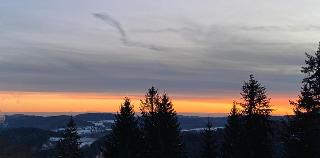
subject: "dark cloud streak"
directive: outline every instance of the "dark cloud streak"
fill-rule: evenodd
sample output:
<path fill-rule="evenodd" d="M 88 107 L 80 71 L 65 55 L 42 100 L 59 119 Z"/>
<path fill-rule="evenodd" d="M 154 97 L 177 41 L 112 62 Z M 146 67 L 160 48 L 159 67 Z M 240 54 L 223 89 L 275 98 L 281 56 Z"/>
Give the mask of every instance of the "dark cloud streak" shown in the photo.
<path fill-rule="evenodd" d="M 95 15 L 93 16 L 105 22 L 116 29 L 120 35 L 120 39 L 123 43 L 127 43 L 128 39 L 127 41 L 127 36 L 125 31 L 121 25 L 118 21 L 107 14 L 105 13 L 96 13 L 92 15 Z"/>
<path fill-rule="evenodd" d="M 122 26 L 117 20 L 106 13 L 94 13 L 93 16 L 103 21 L 111 26 L 117 30 L 120 36 L 120 41 L 124 44 L 122 45 L 133 47 L 139 47 L 152 50 L 155 51 L 165 51 L 169 49 L 169 48 L 161 46 L 139 42 L 134 41 L 130 40 L 129 39 L 125 30 Z"/>

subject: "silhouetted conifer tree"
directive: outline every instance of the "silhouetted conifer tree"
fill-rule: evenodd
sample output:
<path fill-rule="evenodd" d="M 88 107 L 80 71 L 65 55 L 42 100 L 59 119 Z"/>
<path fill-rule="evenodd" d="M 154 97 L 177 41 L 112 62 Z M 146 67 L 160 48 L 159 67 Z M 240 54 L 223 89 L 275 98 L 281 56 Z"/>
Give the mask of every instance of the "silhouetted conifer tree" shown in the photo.
<path fill-rule="evenodd" d="M 184 156 L 184 147 L 182 142 L 181 137 L 180 125 L 178 121 L 177 115 L 173 107 L 172 103 L 166 94 L 163 94 L 160 102 L 156 109 L 156 116 L 157 128 L 159 133 L 158 138 L 159 144 L 160 149 L 159 152 L 162 153 L 160 157 L 165 158 L 179 158 Z"/>
<path fill-rule="evenodd" d="M 221 152 L 222 158 L 237 158 L 240 152 L 239 153 L 240 145 L 240 140 L 241 134 L 240 136 L 241 128 L 241 120 L 239 110 L 236 106 L 236 103 L 234 102 L 231 110 L 228 116 L 227 124 L 225 125 L 224 134 L 224 141 L 222 147 L 222 154 Z"/>
<path fill-rule="evenodd" d="M 104 150 L 104 154 L 103 154 L 105 158 L 136 158 L 140 157 L 141 139 L 141 135 L 140 131 L 138 127 L 138 122 L 135 116 L 134 108 L 131 104 L 130 99 L 125 97 L 123 105 L 122 103 L 120 107 L 120 112 L 118 112 L 115 116 L 115 122 L 113 126 L 112 124 L 112 131 L 108 138 L 106 142 L 106 145 Z"/>
<path fill-rule="evenodd" d="M 268 98 L 266 94 L 266 89 L 259 82 L 254 79 L 253 75 L 250 75 L 249 81 L 244 83 L 241 94 L 243 102 L 239 103 L 243 109 L 241 111 L 241 120 L 243 128 L 241 129 L 240 152 L 239 156 L 247 158 L 268 158 L 272 157 L 272 138 L 271 140 L 272 133 L 270 116 L 272 111 L 270 103 L 270 98 Z"/>
<path fill-rule="evenodd" d="M 157 104 L 158 106 L 160 102 L 160 97 L 157 89 L 156 88 L 152 86 L 148 91 L 146 95 L 145 96 L 145 100 L 141 100 L 141 104 L 140 108 L 143 117 L 148 116 L 154 115 Z"/>
<path fill-rule="evenodd" d="M 158 93 L 158 90 L 153 87 L 148 90 L 148 92 L 144 101 L 141 101 L 141 108 L 143 124 L 144 142 L 145 148 L 144 157 L 151 158 L 177 158 L 184 157 L 183 145 L 181 140 L 180 125 L 178 122 L 177 115 L 173 108 L 172 104 L 169 98 L 165 94 L 160 97 Z"/>
<path fill-rule="evenodd" d="M 156 88 L 152 86 L 148 91 L 146 95 L 145 96 L 145 100 L 141 100 L 141 105 L 140 105 L 142 125 L 143 139 L 144 143 L 143 156 L 147 158 L 148 157 L 152 156 L 152 152 L 156 150 L 156 147 L 157 143 L 153 140 L 156 140 L 158 131 L 157 130 L 156 125 L 156 121 L 155 108 L 160 102 L 160 97 Z"/>
<path fill-rule="evenodd" d="M 208 121 L 206 125 L 206 127 L 202 132 L 202 143 L 201 158 L 217 158 L 218 156 L 218 150 L 217 148 L 215 132 L 212 125 L 212 122 L 209 121 L 209 118 Z"/>
<path fill-rule="evenodd" d="M 286 139 L 286 149 L 285 156 L 291 158 L 301 157 L 308 158 L 312 158 L 319 157 L 320 153 L 319 146 L 320 148 L 320 42 L 319 44 L 319 48 L 314 56 L 306 53 L 307 60 L 305 60 L 306 66 L 302 67 L 301 72 L 306 75 L 302 82 L 302 87 L 300 92 L 299 99 L 295 102 L 291 101 L 291 103 L 294 107 L 294 111 L 295 115 L 289 120 L 289 124 L 288 133 Z"/>
<path fill-rule="evenodd" d="M 58 158 L 80 158 L 82 154 L 81 151 L 80 146 L 81 142 L 80 141 L 80 137 L 77 132 L 76 124 L 72 116 L 63 133 L 62 139 L 58 142 L 57 146 Z"/>

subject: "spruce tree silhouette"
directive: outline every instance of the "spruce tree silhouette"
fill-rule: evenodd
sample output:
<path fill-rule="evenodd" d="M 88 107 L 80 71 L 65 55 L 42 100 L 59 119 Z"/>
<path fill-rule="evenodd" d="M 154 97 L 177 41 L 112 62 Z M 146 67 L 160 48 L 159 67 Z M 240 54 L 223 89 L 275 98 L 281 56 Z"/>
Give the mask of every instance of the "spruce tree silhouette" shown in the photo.
<path fill-rule="evenodd" d="M 225 126 L 224 133 L 224 141 L 222 146 L 222 150 L 221 157 L 224 158 L 234 158 L 238 157 L 239 153 L 240 145 L 240 140 L 241 134 L 240 136 L 241 126 L 241 120 L 239 110 L 237 107 L 236 102 L 233 102 L 233 105 L 231 110 L 228 116 L 227 123 Z"/>
<path fill-rule="evenodd" d="M 145 101 L 141 100 L 141 104 L 140 109 L 144 117 L 145 116 L 154 115 L 156 106 L 158 105 L 160 101 L 160 97 L 158 91 L 155 87 L 152 86 L 148 91 L 146 95 L 145 96 Z"/>
<path fill-rule="evenodd" d="M 184 155 L 184 147 L 182 143 L 181 136 L 180 125 L 178 121 L 177 115 L 169 98 L 166 94 L 163 94 L 160 102 L 156 109 L 156 118 L 158 133 L 159 133 L 158 138 L 160 148 L 159 152 L 162 153 L 162 158 L 176 158 L 183 157 Z"/>
<path fill-rule="evenodd" d="M 253 75 L 250 75 L 249 81 L 244 83 L 241 94 L 243 102 L 238 104 L 242 107 L 241 114 L 242 127 L 241 133 L 241 137 L 240 143 L 241 141 L 239 152 L 239 157 L 248 158 L 272 158 L 272 138 L 271 140 L 272 133 L 270 116 L 272 111 L 270 103 L 270 98 L 268 98 L 266 94 L 266 89 L 259 82 L 254 79 Z"/>
<path fill-rule="evenodd" d="M 218 156 L 218 150 L 217 148 L 215 132 L 212 125 L 212 121 L 211 123 L 208 117 L 208 123 L 207 121 L 206 127 L 202 132 L 202 143 L 201 158 L 217 158 Z"/>
<path fill-rule="evenodd" d="M 152 86 L 148 91 L 146 95 L 145 96 L 145 100 L 141 100 L 140 108 L 141 114 L 143 138 L 144 144 L 143 155 L 145 158 L 152 157 L 154 153 L 157 149 L 157 142 L 155 142 L 158 132 L 156 127 L 156 123 L 155 106 L 159 104 L 160 100 L 159 93 L 158 95 L 158 90 L 154 87 Z"/>
<path fill-rule="evenodd" d="M 71 115 L 70 120 L 66 127 L 64 132 L 63 133 L 62 139 L 58 142 L 57 147 L 57 157 L 60 158 L 79 158 L 83 155 L 82 154 L 80 147 L 81 142 L 80 141 L 80 137 L 77 132 L 76 124 L 72 116 Z"/>
<path fill-rule="evenodd" d="M 302 87 L 300 92 L 299 99 L 295 102 L 290 100 L 290 104 L 294 106 L 294 110 L 295 116 L 289 120 L 289 126 L 288 133 L 286 139 L 286 149 L 285 156 L 289 158 L 302 157 L 308 158 L 312 158 L 319 157 L 320 153 L 319 146 L 320 148 L 320 84 L 320 42 L 319 47 L 317 51 L 314 56 L 307 53 L 306 54 L 307 59 L 305 61 L 306 66 L 303 66 L 301 72 L 306 76 L 302 81 Z"/>
<path fill-rule="evenodd" d="M 131 103 L 129 98 L 125 98 L 123 104 L 121 104 L 119 112 L 115 115 L 115 122 L 113 126 L 112 127 L 112 131 L 107 140 L 103 154 L 105 158 L 139 158 L 140 156 L 141 139 L 141 135 L 140 131 L 138 127 L 138 122 L 135 116 L 134 107 Z"/>
<path fill-rule="evenodd" d="M 177 115 L 169 98 L 165 93 L 160 97 L 158 93 L 158 90 L 152 87 L 147 92 L 145 100 L 141 102 L 141 108 L 143 124 L 144 144 L 145 148 L 144 157 L 149 158 L 179 158 L 185 156 L 183 144 L 181 138 L 180 125 L 178 121 Z"/>

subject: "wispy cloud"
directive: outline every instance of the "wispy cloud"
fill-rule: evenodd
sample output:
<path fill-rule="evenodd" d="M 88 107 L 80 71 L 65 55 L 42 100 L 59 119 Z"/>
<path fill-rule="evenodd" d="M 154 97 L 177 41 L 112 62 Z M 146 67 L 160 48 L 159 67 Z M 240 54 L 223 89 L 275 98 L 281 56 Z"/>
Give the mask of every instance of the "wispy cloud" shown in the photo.
<path fill-rule="evenodd" d="M 129 39 L 127 34 L 125 30 L 122 26 L 119 21 L 109 15 L 110 14 L 104 13 L 94 13 L 93 16 L 103 21 L 108 24 L 112 27 L 116 29 L 118 31 L 120 38 L 120 40 L 124 45 L 132 47 L 139 47 L 156 51 L 164 51 L 168 49 L 168 48 L 161 46 L 145 43 L 141 42 L 133 41 Z"/>
<path fill-rule="evenodd" d="M 125 31 L 121 25 L 117 20 L 110 16 L 106 13 L 96 13 L 92 15 L 94 15 L 94 17 L 95 17 L 101 20 L 102 20 L 111 26 L 115 28 L 118 32 L 120 36 L 120 40 L 124 43 L 127 43 L 128 39 L 127 40 L 127 35 Z"/>

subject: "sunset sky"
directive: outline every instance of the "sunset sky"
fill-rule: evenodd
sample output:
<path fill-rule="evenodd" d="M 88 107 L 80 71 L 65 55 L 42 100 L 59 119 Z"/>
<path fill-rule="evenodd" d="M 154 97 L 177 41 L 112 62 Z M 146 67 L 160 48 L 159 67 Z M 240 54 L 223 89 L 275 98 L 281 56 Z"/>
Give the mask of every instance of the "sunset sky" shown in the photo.
<path fill-rule="evenodd" d="M 167 92 L 172 99 L 178 112 L 199 113 L 228 113 L 233 100 L 240 100 L 241 85 L 253 74 L 267 89 L 275 110 L 274 115 L 293 113 L 288 101 L 297 97 L 302 76 L 299 68 L 304 64 L 305 52 L 315 53 L 320 39 L 320 14 L 319 10 L 320 0 L 270 0 L 266 1 L 254 0 L 161 0 L 157 1 L 143 0 L 136 1 L 128 0 L 56 0 L 52 1 L 36 0 L 19 1 L 1 0 L 0 7 L 0 111 L 8 112 L 115 112 L 125 96 L 131 97 L 138 110 L 139 102 L 147 89 L 154 85 L 161 92 Z"/>

